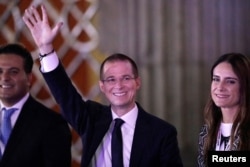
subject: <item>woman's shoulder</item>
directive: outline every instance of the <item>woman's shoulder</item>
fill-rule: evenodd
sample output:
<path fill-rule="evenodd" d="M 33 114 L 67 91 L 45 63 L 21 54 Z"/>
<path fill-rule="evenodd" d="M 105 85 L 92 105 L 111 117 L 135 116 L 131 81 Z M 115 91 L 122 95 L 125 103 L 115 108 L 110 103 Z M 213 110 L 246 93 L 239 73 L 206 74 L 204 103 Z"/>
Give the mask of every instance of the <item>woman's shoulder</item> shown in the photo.
<path fill-rule="evenodd" d="M 208 125 L 207 124 L 203 124 L 200 130 L 200 136 L 205 136 L 208 132 Z"/>

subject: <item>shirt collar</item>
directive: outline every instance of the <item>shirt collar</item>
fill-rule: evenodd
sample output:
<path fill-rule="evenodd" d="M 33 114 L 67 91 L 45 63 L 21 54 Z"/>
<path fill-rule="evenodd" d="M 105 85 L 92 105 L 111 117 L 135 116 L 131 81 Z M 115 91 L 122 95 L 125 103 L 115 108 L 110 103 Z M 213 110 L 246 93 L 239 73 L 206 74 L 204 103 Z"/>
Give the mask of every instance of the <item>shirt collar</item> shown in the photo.
<path fill-rule="evenodd" d="M 134 128 L 135 126 L 138 114 L 138 107 L 136 103 L 135 106 L 135 107 L 131 109 L 131 110 L 121 117 L 120 118 L 125 121 L 126 124 Z M 114 121 L 115 118 L 119 118 L 118 117 L 112 110 L 112 115 Z"/>
<path fill-rule="evenodd" d="M 5 107 L 6 109 L 13 108 L 18 108 L 20 110 L 23 106 L 24 104 L 27 100 L 29 96 L 29 93 L 27 93 L 20 101 L 13 105 L 14 106 L 9 107 L 3 106 L 5 105 L 1 102 L 3 101 L 0 101 L 1 108 Z"/>

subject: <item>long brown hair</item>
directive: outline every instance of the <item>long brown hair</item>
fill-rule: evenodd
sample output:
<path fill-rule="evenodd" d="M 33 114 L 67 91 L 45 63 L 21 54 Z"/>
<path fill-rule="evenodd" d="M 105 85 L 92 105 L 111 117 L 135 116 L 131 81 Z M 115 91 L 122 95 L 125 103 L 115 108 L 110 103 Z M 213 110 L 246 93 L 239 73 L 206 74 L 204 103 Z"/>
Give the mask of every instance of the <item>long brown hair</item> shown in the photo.
<path fill-rule="evenodd" d="M 250 59 L 246 56 L 240 53 L 228 53 L 228 54 L 221 55 L 213 65 L 210 72 L 211 76 L 211 80 L 212 82 L 214 68 L 219 64 L 223 62 L 229 63 L 232 67 L 234 72 L 239 79 L 240 87 L 240 94 L 239 111 L 233 123 L 231 134 L 231 146 L 235 139 L 235 134 L 239 135 L 240 139 L 239 145 L 237 149 L 240 150 L 250 150 Z M 208 151 L 214 150 L 216 145 L 218 130 L 219 130 L 222 117 L 221 109 L 215 105 L 210 95 L 204 110 L 204 115 L 205 123 L 208 127 L 208 134 L 205 140 L 204 151 L 205 157 L 207 157 Z"/>

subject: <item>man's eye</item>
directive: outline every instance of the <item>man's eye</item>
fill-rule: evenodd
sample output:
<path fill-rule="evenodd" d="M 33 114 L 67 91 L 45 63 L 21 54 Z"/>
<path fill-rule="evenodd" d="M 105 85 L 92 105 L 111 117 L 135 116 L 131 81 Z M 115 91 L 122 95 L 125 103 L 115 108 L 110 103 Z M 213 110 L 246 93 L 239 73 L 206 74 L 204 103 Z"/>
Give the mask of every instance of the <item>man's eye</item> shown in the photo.
<path fill-rule="evenodd" d="M 12 74 L 17 74 L 19 72 L 15 70 L 13 70 L 9 72 Z"/>
<path fill-rule="evenodd" d="M 115 79 L 114 78 L 110 78 L 110 79 L 105 80 L 110 83 L 115 82 Z"/>
<path fill-rule="evenodd" d="M 124 80 L 128 80 L 127 81 L 131 79 L 131 77 L 124 77 L 123 81 Z"/>

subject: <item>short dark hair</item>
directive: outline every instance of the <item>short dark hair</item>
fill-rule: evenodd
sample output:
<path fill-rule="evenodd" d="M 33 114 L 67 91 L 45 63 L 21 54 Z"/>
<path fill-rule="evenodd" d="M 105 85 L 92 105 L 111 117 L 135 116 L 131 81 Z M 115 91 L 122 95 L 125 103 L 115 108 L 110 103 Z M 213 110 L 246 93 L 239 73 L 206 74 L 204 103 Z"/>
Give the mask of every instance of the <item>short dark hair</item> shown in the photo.
<path fill-rule="evenodd" d="M 130 63 L 131 64 L 133 73 L 135 78 L 137 78 L 139 75 L 138 69 L 136 64 L 134 60 L 128 56 L 120 53 L 117 53 L 113 54 L 106 58 L 102 63 L 100 69 L 100 78 L 102 81 L 103 77 L 103 70 L 105 63 L 109 62 L 122 61 L 126 61 Z"/>
<path fill-rule="evenodd" d="M 3 54 L 14 54 L 23 58 L 24 62 L 24 68 L 25 72 L 29 74 L 30 72 L 31 74 L 34 62 L 31 54 L 22 44 L 16 43 L 10 43 L 12 44 L 8 44 L 2 45 L 0 47 L 0 55 Z"/>

